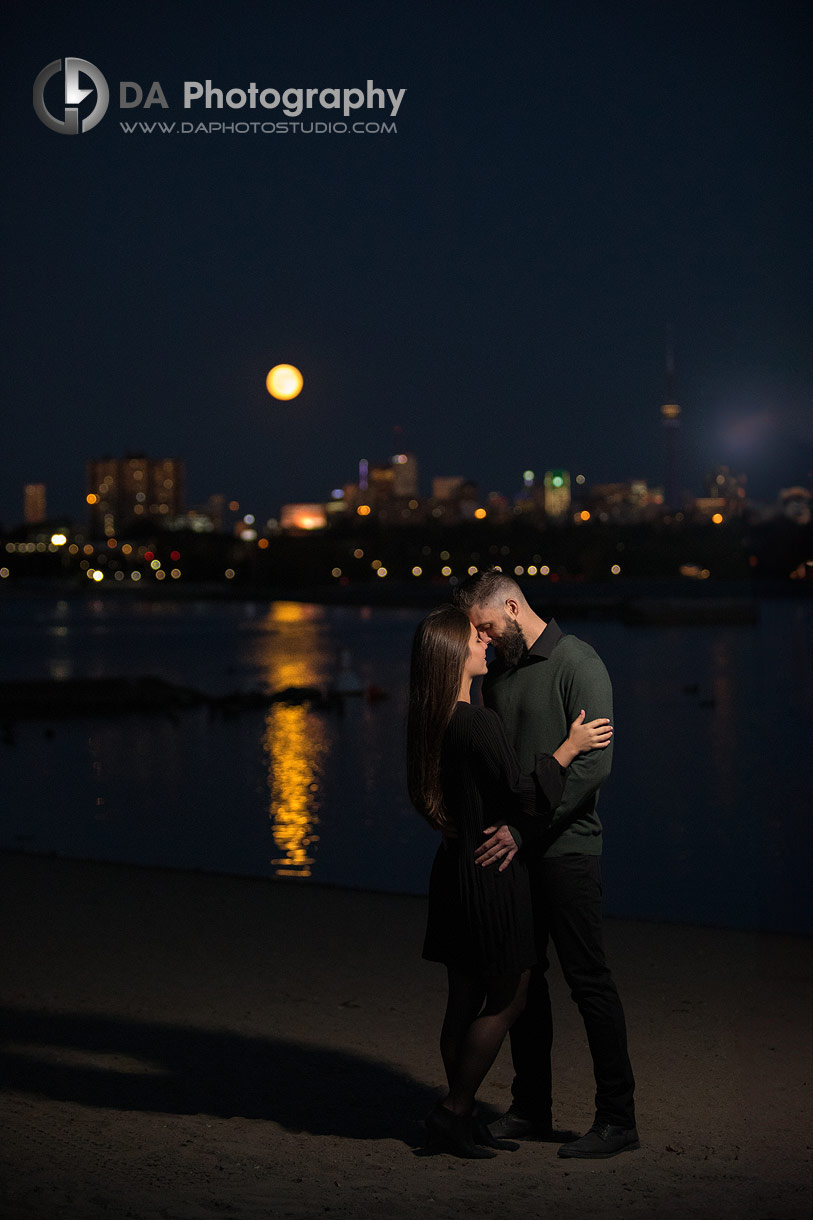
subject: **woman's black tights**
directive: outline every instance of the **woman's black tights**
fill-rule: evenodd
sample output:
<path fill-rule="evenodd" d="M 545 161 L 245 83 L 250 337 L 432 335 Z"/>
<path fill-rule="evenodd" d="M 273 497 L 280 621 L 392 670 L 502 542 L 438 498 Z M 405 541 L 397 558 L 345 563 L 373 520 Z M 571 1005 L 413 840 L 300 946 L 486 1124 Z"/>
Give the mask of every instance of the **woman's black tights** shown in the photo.
<path fill-rule="evenodd" d="M 440 1047 L 449 1086 L 448 1096 L 442 1105 L 457 1114 L 472 1114 L 476 1093 L 497 1055 L 509 1029 L 524 1007 L 530 971 L 487 981 L 448 969 L 448 1002 L 441 1032 Z"/>

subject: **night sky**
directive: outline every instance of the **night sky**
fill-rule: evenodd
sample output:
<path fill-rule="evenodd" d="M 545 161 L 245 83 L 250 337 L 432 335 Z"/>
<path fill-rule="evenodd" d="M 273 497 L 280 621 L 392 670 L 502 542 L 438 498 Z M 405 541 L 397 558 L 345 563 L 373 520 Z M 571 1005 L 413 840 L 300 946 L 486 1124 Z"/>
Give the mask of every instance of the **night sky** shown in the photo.
<path fill-rule="evenodd" d="M 705 473 L 720 462 L 747 473 L 752 493 L 772 499 L 778 487 L 809 480 L 813 459 L 811 326 L 810 17 L 802 3 L 580 0 L 325 2 L 73 4 L 13 0 L 2 85 L 5 188 L 3 347 L 4 428 L 0 521 L 20 521 L 24 481 L 46 482 L 50 512 L 82 516 L 86 458 L 129 451 L 186 459 L 189 502 L 222 492 L 262 518 L 288 500 L 321 499 L 356 476 L 359 458 L 380 462 L 402 448 L 417 454 L 426 495 L 432 474 L 466 475 L 488 490 L 517 491 L 525 468 L 565 467 L 593 482 L 665 478 L 659 407 L 666 399 L 666 328 L 674 335 L 674 397 L 683 409 L 679 469 L 683 486 L 700 495 Z M 406 89 L 398 112 L 358 110 L 348 121 L 394 121 L 394 133 L 124 134 L 120 122 L 285 122 L 281 111 L 183 108 L 183 82 L 209 80 L 218 88 L 362 88 Z M 72 137 L 49 130 L 34 114 L 31 88 L 42 67 L 67 55 L 90 60 L 110 85 L 110 108 L 94 130 Z M 297 364 L 306 379 L 302 396 L 277 404 L 265 392 L 265 373 L 280 360 Z M 170 108 L 119 110 L 119 81 L 160 82 Z M 49 108 L 65 113 L 63 74 L 45 92 Z M 301 123 L 344 121 L 340 111 L 318 109 L 298 116 Z"/>

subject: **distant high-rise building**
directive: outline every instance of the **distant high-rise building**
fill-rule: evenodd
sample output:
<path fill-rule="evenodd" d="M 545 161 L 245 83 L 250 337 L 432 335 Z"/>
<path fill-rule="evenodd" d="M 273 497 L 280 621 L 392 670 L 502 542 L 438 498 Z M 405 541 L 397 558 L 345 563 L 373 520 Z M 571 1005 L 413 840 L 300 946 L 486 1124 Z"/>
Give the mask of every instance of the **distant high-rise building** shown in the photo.
<path fill-rule="evenodd" d="M 780 490 L 778 499 L 781 510 L 785 516 L 801 525 L 808 525 L 811 520 L 811 502 L 813 498 L 809 490 L 800 486 L 785 488 Z"/>
<path fill-rule="evenodd" d="M 223 528 L 225 508 L 226 505 L 225 496 L 219 493 L 214 493 L 208 497 L 204 510 L 211 520 L 213 528 L 217 532 L 221 532 Z"/>
<path fill-rule="evenodd" d="M 747 480 L 744 474 L 734 475 L 728 466 L 720 465 L 707 475 L 705 480 L 707 496 L 722 498 L 728 515 L 740 515 L 745 507 L 747 495 Z"/>
<path fill-rule="evenodd" d="M 569 513 L 571 505 L 571 492 L 569 471 L 563 470 L 550 470 L 545 472 L 544 479 L 544 509 L 548 517 L 557 520 L 561 520 Z"/>
<path fill-rule="evenodd" d="M 367 490 L 368 498 L 375 508 L 381 508 L 390 503 L 394 497 L 394 468 L 389 464 L 375 464 L 368 467 L 368 485 Z"/>
<path fill-rule="evenodd" d="M 396 497 L 403 498 L 417 497 L 419 487 L 417 458 L 412 453 L 400 453 L 393 456 L 392 460 L 393 476 L 393 492 Z"/>
<path fill-rule="evenodd" d="M 280 525 L 283 530 L 289 530 L 310 531 L 324 529 L 327 523 L 327 518 L 324 505 L 317 503 L 291 503 L 282 505 L 280 520 Z"/>
<path fill-rule="evenodd" d="M 143 455 L 128 455 L 123 458 L 103 458 L 87 462 L 87 502 L 89 506 L 91 528 L 97 536 L 111 537 L 146 521 L 164 526 L 182 513 L 184 463 L 178 458 L 151 459 Z"/>
<path fill-rule="evenodd" d="M 435 476 L 432 480 L 432 499 L 440 501 L 446 501 L 454 499 L 458 497 L 462 488 L 466 481 L 464 477 L 460 476 Z"/>
<path fill-rule="evenodd" d="M 46 485 L 41 483 L 24 484 L 24 523 L 29 524 L 37 524 L 47 519 L 46 495 Z"/>

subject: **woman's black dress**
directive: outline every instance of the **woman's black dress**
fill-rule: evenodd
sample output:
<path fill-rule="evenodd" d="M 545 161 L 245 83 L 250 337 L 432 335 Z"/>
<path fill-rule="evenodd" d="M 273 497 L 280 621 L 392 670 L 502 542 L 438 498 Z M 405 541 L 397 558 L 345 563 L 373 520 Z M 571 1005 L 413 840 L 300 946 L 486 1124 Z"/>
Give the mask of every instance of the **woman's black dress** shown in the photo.
<path fill-rule="evenodd" d="M 442 962 L 459 971 L 488 979 L 523 971 L 535 963 L 532 911 L 527 871 L 520 852 L 502 873 L 497 862 L 483 868 L 473 858 L 486 826 L 508 824 L 527 834 L 532 818 L 544 818 L 561 800 L 566 772 L 550 755 L 538 755 L 535 776 L 523 775 L 498 715 L 492 710 L 458 702 L 444 737 L 441 758 L 441 782 L 445 807 L 457 834 L 438 848 L 430 877 L 428 918 L 423 958 Z"/>

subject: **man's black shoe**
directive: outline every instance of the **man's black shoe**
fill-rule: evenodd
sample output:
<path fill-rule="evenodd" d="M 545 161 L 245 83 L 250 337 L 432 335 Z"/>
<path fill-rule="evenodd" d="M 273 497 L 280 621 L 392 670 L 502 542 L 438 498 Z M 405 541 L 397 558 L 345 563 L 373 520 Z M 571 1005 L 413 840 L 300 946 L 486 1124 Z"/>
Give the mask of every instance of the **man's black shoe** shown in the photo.
<path fill-rule="evenodd" d="M 563 1144 L 558 1151 L 558 1156 L 566 1158 L 597 1159 L 605 1159 L 627 1150 L 640 1149 L 640 1142 L 637 1129 L 633 1127 L 628 1129 L 606 1123 L 596 1123 L 585 1135 L 572 1142 Z"/>
<path fill-rule="evenodd" d="M 551 1123 L 523 1117 L 512 1109 L 488 1125 L 488 1129 L 496 1139 L 515 1139 L 562 1143 L 577 1139 L 577 1132 L 554 1129 Z"/>

